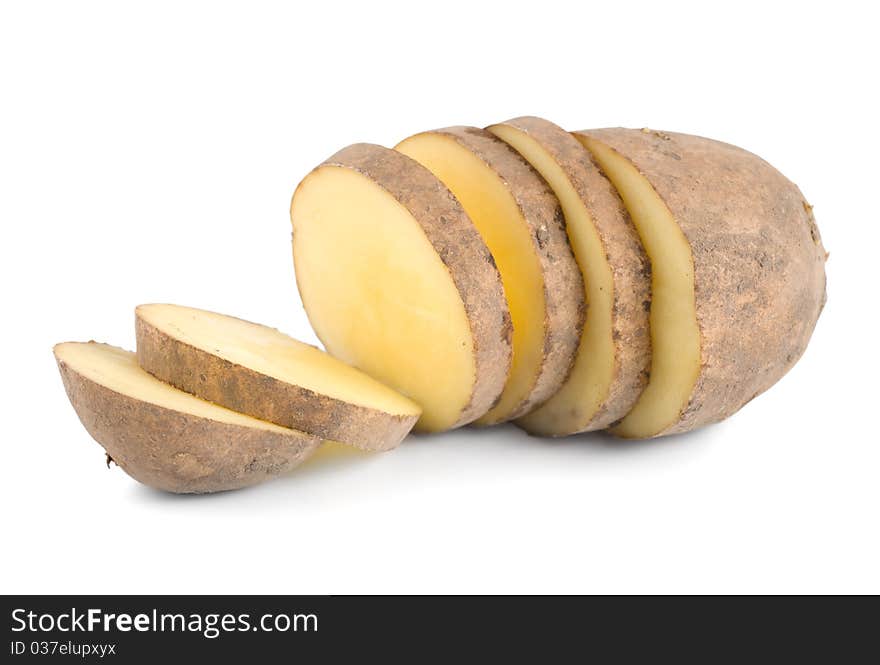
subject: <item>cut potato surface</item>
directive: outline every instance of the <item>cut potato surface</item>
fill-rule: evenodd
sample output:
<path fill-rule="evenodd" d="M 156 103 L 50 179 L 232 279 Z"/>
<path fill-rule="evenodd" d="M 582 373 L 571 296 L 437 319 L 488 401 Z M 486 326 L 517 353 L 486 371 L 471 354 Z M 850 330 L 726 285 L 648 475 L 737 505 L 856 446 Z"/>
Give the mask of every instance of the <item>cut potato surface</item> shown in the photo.
<path fill-rule="evenodd" d="M 673 216 L 647 180 L 641 177 L 631 164 L 621 159 L 614 160 L 615 153 L 602 144 L 588 140 L 585 144 L 589 147 L 622 196 L 635 222 L 652 262 L 652 292 L 651 321 L 653 360 L 650 372 L 651 379 L 637 404 L 615 431 L 623 436 L 639 438 L 652 436 L 671 426 L 678 418 L 688 401 L 700 372 L 701 352 L 700 332 L 696 320 L 693 259 L 689 244 Z"/>
<path fill-rule="evenodd" d="M 487 129 L 517 150 L 550 185 L 559 200 L 564 212 L 568 236 L 583 277 L 587 307 L 585 324 L 572 371 L 562 388 L 542 405 L 515 422 L 531 433 L 547 436 L 560 436 L 604 428 L 628 414 L 646 384 L 650 355 L 650 338 L 648 326 L 648 308 L 650 297 L 650 267 L 638 236 L 615 190 L 593 162 L 588 151 L 569 133 L 551 122 L 533 117 L 522 117 L 492 126 Z"/>
<path fill-rule="evenodd" d="M 511 362 L 511 325 L 500 276 L 487 247 L 453 194 L 426 169 L 399 153 L 376 145 L 358 144 L 340 151 L 308 175 L 297 188 L 292 201 L 293 249 L 297 283 L 310 322 L 328 352 L 414 400 L 423 410 L 416 429 L 437 432 L 465 424 L 483 415 L 499 399 Z"/>
<path fill-rule="evenodd" d="M 365 374 L 316 348 L 293 339 L 273 328 L 199 309 L 167 304 L 140 305 L 136 310 L 137 356 L 141 367 L 158 378 L 180 389 L 230 409 L 286 427 L 369 450 L 387 450 L 397 446 L 414 425 L 422 410 L 415 403 Z"/>
<path fill-rule="evenodd" d="M 134 354 L 102 343 L 59 343 L 54 351 L 68 396 L 85 428 L 120 468 L 137 480 L 154 488 L 177 493 L 199 493 L 235 489 L 262 482 L 296 467 L 318 447 L 319 438 L 243 415 L 197 398 L 162 382 L 140 369 Z"/>
<path fill-rule="evenodd" d="M 652 295 L 650 319 L 652 350 L 650 381 L 633 409 L 612 432 L 625 437 L 648 437 L 687 431 L 728 417 L 783 376 L 803 353 L 825 300 L 824 250 L 809 207 L 798 188 L 759 157 L 733 146 L 699 137 L 645 130 L 609 129 L 576 133 L 618 190 L 636 226 L 652 265 Z"/>
<path fill-rule="evenodd" d="M 396 148 L 432 171 L 455 195 L 487 244 L 500 272 L 513 325 L 513 362 L 509 378 L 498 403 L 475 424 L 486 425 L 512 419 L 527 413 L 553 395 L 566 379 L 576 353 L 584 317 L 583 284 L 566 235 L 559 203 L 541 177 L 511 148 L 487 131 L 468 127 L 454 127 L 417 134 L 401 142 Z"/>

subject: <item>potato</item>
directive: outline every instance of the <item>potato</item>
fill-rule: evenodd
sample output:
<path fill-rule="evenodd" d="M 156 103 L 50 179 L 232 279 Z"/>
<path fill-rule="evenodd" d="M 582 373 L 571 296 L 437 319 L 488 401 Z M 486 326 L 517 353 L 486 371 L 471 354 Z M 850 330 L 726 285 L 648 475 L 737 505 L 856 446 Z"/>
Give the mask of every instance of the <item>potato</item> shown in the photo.
<path fill-rule="evenodd" d="M 469 423 L 487 412 L 502 392 L 511 363 L 511 324 L 500 276 L 493 258 L 470 219 L 450 191 L 429 171 L 401 153 L 375 145 L 359 144 L 343 149 L 314 170 L 298 186 L 291 204 L 294 263 L 299 291 L 310 322 L 327 351 L 415 401 L 423 411 L 416 428 L 423 431 L 440 431 Z"/>
<path fill-rule="evenodd" d="M 567 239 L 559 203 L 544 181 L 514 150 L 485 130 L 467 127 L 453 127 L 418 134 L 401 142 L 395 149 L 423 164 L 448 186 L 473 221 L 493 256 L 500 272 L 513 325 L 513 364 L 500 401 L 475 423 L 489 425 L 522 416 L 546 400 L 560 388 L 570 371 L 577 350 L 584 318 L 584 300 L 581 276 Z"/>
<path fill-rule="evenodd" d="M 134 354 L 108 345 L 90 342 L 58 344 L 54 351 L 65 388 L 76 413 L 91 436 L 103 446 L 110 458 L 134 479 L 157 489 L 178 493 L 200 493 L 236 489 L 262 482 L 289 471 L 308 457 L 320 444 L 320 438 L 252 418 L 204 401 L 161 382 L 139 368 Z"/>
<path fill-rule="evenodd" d="M 515 423 L 532 433 L 547 436 L 559 436 L 605 428 L 627 414 L 645 386 L 650 359 L 650 337 L 648 325 L 648 309 L 650 298 L 650 266 L 637 233 L 615 189 L 601 173 L 584 147 L 568 132 L 548 121 L 533 117 L 522 117 L 492 126 L 487 129 L 517 150 L 546 180 L 560 201 L 565 218 L 567 233 L 577 262 L 583 275 L 586 318 L 573 368 L 564 385 L 548 401 Z"/>
<path fill-rule="evenodd" d="M 141 367 L 161 380 L 198 397 L 244 414 L 326 439 L 348 444 L 367 450 L 386 450 L 396 447 L 412 428 L 422 411 L 415 403 L 366 375 L 314 347 L 295 340 L 272 328 L 211 312 L 176 305 L 152 304 L 136 308 L 137 359 Z"/>
<path fill-rule="evenodd" d="M 650 318 L 652 353 L 650 380 L 632 410 L 612 431 L 620 436 L 642 438 L 682 432 L 727 418 L 782 377 L 804 352 L 825 300 L 824 249 L 809 205 L 798 188 L 762 159 L 737 147 L 699 137 L 648 130 L 604 129 L 576 133 L 618 190 L 636 226 L 652 266 L 652 294 Z"/>

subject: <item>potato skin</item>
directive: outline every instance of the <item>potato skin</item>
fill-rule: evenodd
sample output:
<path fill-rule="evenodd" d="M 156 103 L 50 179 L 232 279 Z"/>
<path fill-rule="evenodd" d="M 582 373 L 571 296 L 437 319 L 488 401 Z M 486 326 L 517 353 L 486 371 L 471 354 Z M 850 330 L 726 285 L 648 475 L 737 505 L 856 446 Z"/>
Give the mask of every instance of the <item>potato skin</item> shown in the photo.
<path fill-rule="evenodd" d="M 491 254 L 468 216 L 452 193 L 429 171 L 417 162 L 398 152 L 378 145 L 361 143 L 346 147 L 329 158 L 315 170 L 328 166 L 349 169 L 360 173 L 384 189 L 408 211 L 420 226 L 447 269 L 462 299 L 474 344 L 475 364 L 475 378 L 469 401 L 452 427 L 462 426 L 480 417 L 496 403 L 503 389 L 512 361 L 512 326 L 500 276 Z"/>
<path fill-rule="evenodd" d="M 650 299 L 650 265 L 636 230 L 618 194 L 581 143 L 565 130 L 551 122 L 538 117 L 520 117 L 501 123 L 527 134 L 543 147 L 565 173 L 590 215 L 603 247 L 613 278 L 612 329 L 615 374 L 604 403 L 589 420 L 581 418 L 573 430 L 555 432 L 535 431 L 536 434 L 559 436 L 605 428 L 626 415 L 635 403 L 647 382 L 650 359 L 649 307 Z M 533 431 L 527 417 L 515 423 L 528 431 Z"/>
<path fill-rule="evenodd" d="M 455 126 L 426 132 L 448 136 L 470 151 L 498 174 L 515 200 L 526 222 L 543 278 L 544 312 L 544 335 L 543 356 L 539 371 L 529 394 L 517 407 L 503 418 L 479 424 L 491 424 L 514 419 L 527 413 L 545 401 L 557 391 L 566 379 L 573 364 L 583 327 L 585 312 L 582 277 L 571 250 L 565 228 L 564 216 L 558 201 L 544 180 L 515 150 L 486 130 L 467 126 Z"/>
<path fill-rule="evenodd" d="M 321 438 L 345 443 L 368 451 L 385 451 L 397 447 L 416 422 L 418 416 L 389 414 L 375 409 L 353 404 L 294 385 L 231 362 L 180 340 L 155 327 L 142 317 L 136 308 L 135 322 L 137 343 L 137 359 L 140 367 L 159 379 L 195 396 L 244 414 Z"/>
<path fill-rule="evenodd" d="M 680 433 L 727 418 L 780 379 L 803 354 L 826 300 L 825 251 L 810 207 L 797 187 L 763 159 L 738 147 L 701 137 L 659 131 L 615 128 L 580 132 L 605 143 L 629 160 L 646 177 L 671 211 L 691 246 L 694 261 L 697 322 L 701 332 L 702 366 L 689 402 L 676 422 L 656 435 Z"/>
<path fill-rule="evenodd" d="M 79 418 L 90 435 L 101 444 L 115 463 L 134 479 L 153 488 L 174 493 L 204 493 L 238 489 L 260 483 L 293 469 L 311 455 L 321 442 L 319 438 L 291 430 L 289 434 L 251 428 L 215 421 L 144 402 L 112 390 L 84 377 L 60 359 L 58 365 L 67 394 Z"/>

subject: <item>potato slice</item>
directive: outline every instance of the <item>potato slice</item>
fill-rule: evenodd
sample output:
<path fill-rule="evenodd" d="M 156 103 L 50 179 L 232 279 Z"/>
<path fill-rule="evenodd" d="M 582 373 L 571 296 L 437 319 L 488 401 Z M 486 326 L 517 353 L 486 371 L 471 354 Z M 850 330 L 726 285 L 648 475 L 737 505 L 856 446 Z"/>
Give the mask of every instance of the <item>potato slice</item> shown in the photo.
<path fill-rule="evenodd" d="M 498 399 L 509 371 L 511 354 L 511 327 L 501 279 L 490 252 L 455 197 L 429 171 L 402 154 L 376 145 L 358 144 L 342 150 L 310 173 L 299 185 L 292 200 L 293 249 L 297 283 L 310 322 L 328 352 L 411 398 L 424 409 L 416 428 L 423 431 L 439 431 L 463 425 L 483 415 Z"/>
<path fill-rule="evenodd" d="M 203 493 L 235 489 L 259 483 L 289 471 L 306 459 L 321 442 L 319 438 L 252 418 L 204 401 L 161 382 L 138 367 L 135 354 L 106 344 L 69 342 L 55 345 L 54 352 L 69 399 L 86 430 L 102 446 L 115 463 L 133 478 L 151 487 L 175 493 Z"/>
<path fill-rule="evenodd" d="M 530 432 L 547 436 L 560 436 L 604 428 L 627 414 L 646 385 L 650 357 L 650 337 L 648 325 L 648 310 L 650 303 L 650 266 L 637 233 L 615 189 L 594 164 L 588 151 L 569 133 L 551 122 L 536 117 L 522 117 L 492 126 L 487 129 L 517 150 L 546 180 L 560 201 L 565 217 L 567 234 L 583 277 L 587 307 L 584 327 L 573 368 L 564 385 L 548 401 L 515 423 Z"/>
<path fill-rule="evenodd" d="M 652 300 L 650 318 L 652 357 L 649 383 L 631 412 L 612 431 L 619 436 L 641 438 L 687 431 L 726 418 L 780 379 L 804 352 L 825 300 L 825 253 L 810 208 L 799 189 L 765 161 L 734 146 L 699 137 L 647 130 L 604 129 L 576 133 L 617 189 L 629 211 L 652 264 Z"/>
<path fill-rule="evenodd" d="M 241 413 L 326 439 L 348 444 L 367 450 L 386 450 L 396 447 L 412 428 L 422 411 L 418 405 L 358 370 L 312 346 L 293 339 L 273 328 L 207 311 L 170 304 L 140 305 L 136 310 L 137 356 L 141 367 L 161 380 L 196 396 Z"/>
<path fill-rule="evenodd" d="M 475 424 L 488 425 L 519 417 L 544 402 L 560 388 L 570 371 L 577 349 L 584 318 L 583 283 L 566 236 L 559 203 L 544 181 L 514 150 L 485 130 L 466 127 L 453 127 L 419 134 L 400 142 L 396 149 L 424 165 L 449 187 L 473 221 L 489 248 L 500 272 L 513 325 L 513 363 L 507 383 L 498 403 Z"/>

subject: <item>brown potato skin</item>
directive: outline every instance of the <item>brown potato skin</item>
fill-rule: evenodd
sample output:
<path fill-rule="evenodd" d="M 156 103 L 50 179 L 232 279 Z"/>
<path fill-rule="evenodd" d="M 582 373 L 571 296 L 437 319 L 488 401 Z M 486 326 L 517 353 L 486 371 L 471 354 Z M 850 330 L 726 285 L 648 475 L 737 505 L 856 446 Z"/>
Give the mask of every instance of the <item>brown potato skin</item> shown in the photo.
<path fill-rule="evenodd" d="M 604 403 L 591 418 L 584 418 L 575 430 L 554 432 L 553 437 L 605 428 L 625 416 L 635 403 L 647 382 L 650 359 L 649 307 L 651 294 L 650 281 L 650 263 L 643 249 L 637 232 L 619 196 L 582 144 L 567 131 L 549 121 L 536 117 L 520 117 L 501 123 L 527 134 L 543 147 L 565 173 L 589 213 L 598 234 L 611 270 L 614 287 L 612 309 L 612 329 L 615 375 Z M 528 423 L 521 420 L 515 423 L 529 431 Z"/>
<path fill-rule="evenodd" d="M 257 484 L 290 471 L 311 455 L 321 442 L 319 438 L 294 431 L 286 434 L 219 422 L 144 402 L 112 390 L 86 378 L 59 359 L 58 365 L 67 394 L 79 418 L 90 435 L 103 446 L 110 458 L 132 478 L 153 488 L 174 493 L 206 493 L 237 489 Z"/>
<path fill-rule="evenodd" d="M 393 150 L 376 145 L 362 143 L 349 146 L 334 154 L 316 169 L 331 167 L 350 169 L 362 174 L 384 189 L 408 211 L 420 226 L 447 269 L 462 299 L 474 343 L 475 373 L 473 388 L 469 401 L 452 427 L 465 425 L 480 417 L 497 402 L 509 372 L 512 357 L 511 342 L 512 327 L 500 275 L 491 254 L 468 216 L 450 191 L 429 171 L 412 159 Z M 292 241 L 296 244 L 295 230 Z"/>
<path fill-rule="evenodd" d="M 375 409 L 353 404 L 294 385 L 234 363 L 186 343 L 159 329 L 143 318 L 137 307 L 135 318 L 138 364 L 145 370 L 157 378 L 197 397 L 244 414 L 321 438 L 336 441 L 371 451 L 386 451 L 397 447 L 414 425 L 419 416 L 389 414 Z"/>
<path fill-rule="evenodd" d="M 702 367 L 691 397 L 678 420 L 655 436 L 684 432 L 727 418 L 779 380 L 803 354 L 826 300 L 825 251 L 810 207 L 798 187 L 761 158 L 738 147 L 701 137 L 660 131 L 615 128 L 580 132 L 605 143 L 634 164 L 665 202 L 690 244 L 694 259 L 697 321 L 701 332 Z"/>
<path fill-rule="evenodd" d="M 527 397 L 509 413 L 502 417 L 478 424 L 487 425 L 512 420 L 527 413 L 551 397 L 566 380 L 576 355 L 585 316 L 584 290 L 581 274 L 570 248 L 563 215 L 557 199 L 544 180 L 515 150 L 486 130 L 468 126 L 456 126 L 423 132 L 447 135 L 470 151 L 498 174 L 515 200 L 527 224 L 542 275 L 545 306 L 543 357 L 539 372 Z"/>

